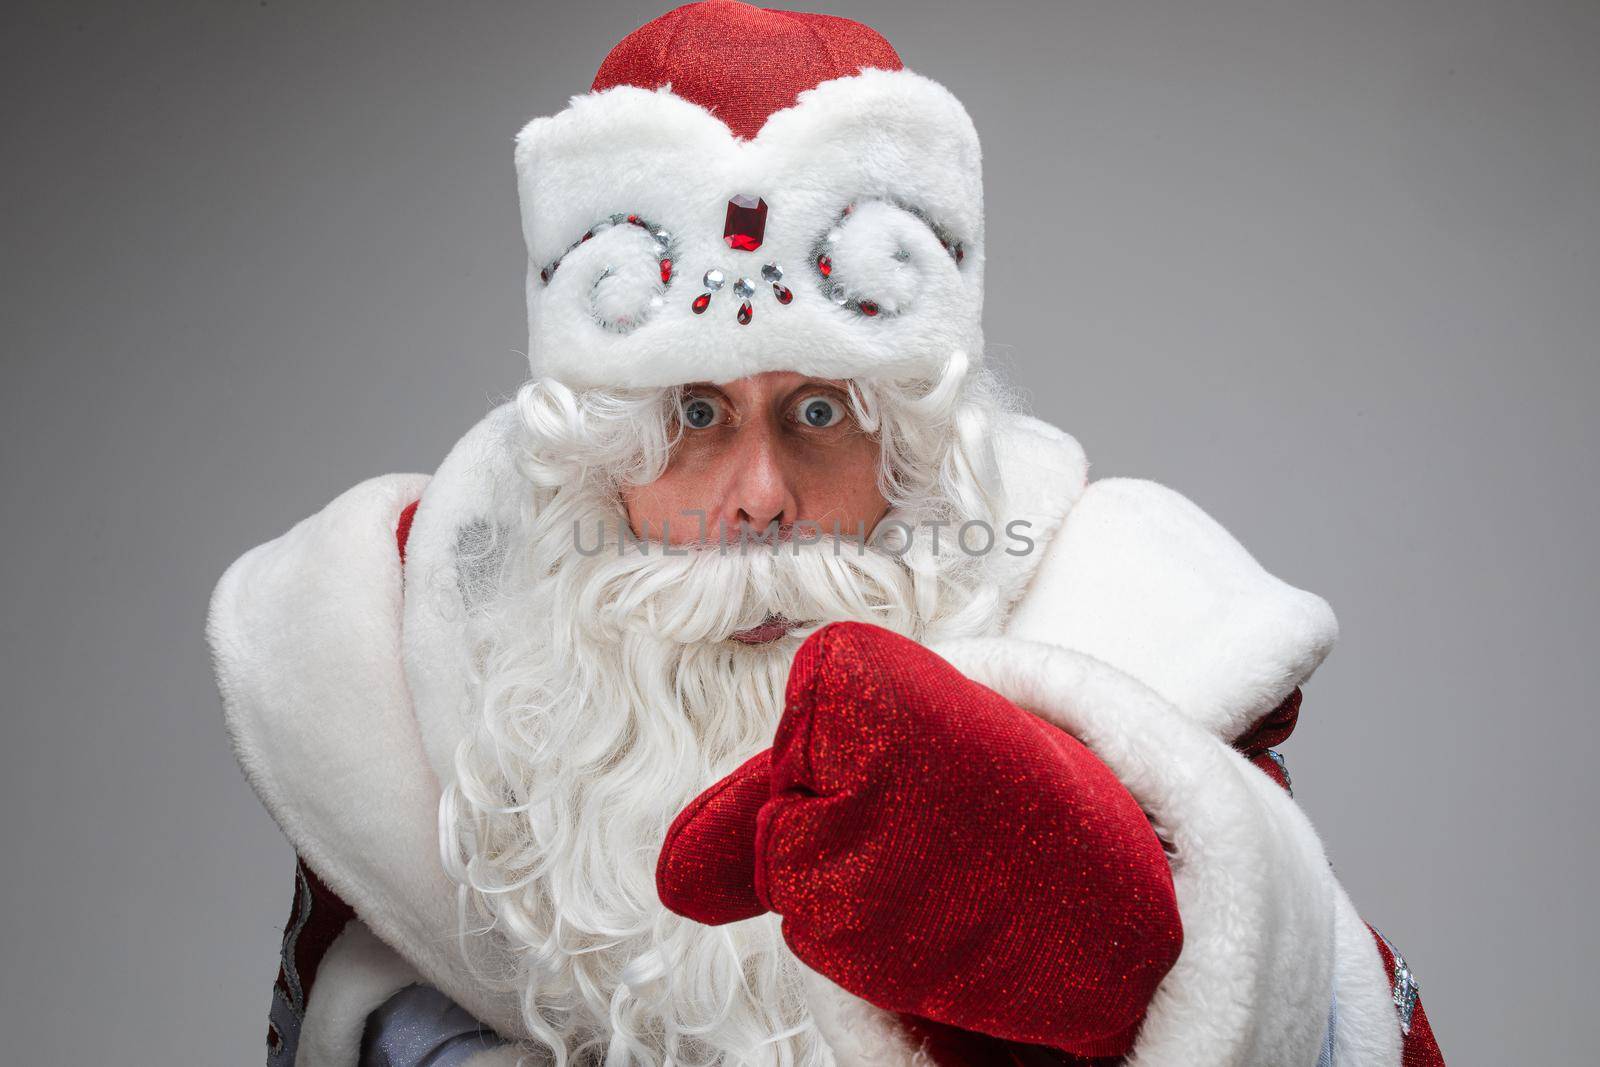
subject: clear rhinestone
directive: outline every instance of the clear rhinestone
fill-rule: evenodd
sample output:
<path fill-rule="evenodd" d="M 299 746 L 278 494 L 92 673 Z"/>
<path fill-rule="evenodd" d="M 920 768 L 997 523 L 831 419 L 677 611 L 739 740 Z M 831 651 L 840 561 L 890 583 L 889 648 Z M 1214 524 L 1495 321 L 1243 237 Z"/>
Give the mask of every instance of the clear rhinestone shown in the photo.
<path fill-rule="evenodd" d="M 703 277 L 703 282 L 705 287 L 713 291 L 720 289 L 725 281 L 725 275 L 719 269 L 713 268 L 706 271 Z"/>
<path fill-rule="evenodd" d="M 907 250 L 902 248 L 895 251 L 891 257 L 900 262 L 905 262 L 909 260 L 910 256 L 910 252 Z"/>
<path fill-rule="evenodd" d="M 767 263 L 762 266 L 761 272 L 764 280 L 775 283 L 781 281 L 783 277 L 783 271 L 780 265 L 773 263 Z"/>
<path fill-rule="evenodd" d="M 1284 786 L 1290 797 L 1294 796 L 1292 785 L 1292 780 L 1287 770 L 1285 757 L 1279 752 L 1273 749 L 1267 749 L 1265 754 L 1278 768 L 1284 779 Z"/>
<path fill-rule="evenodd" d="M 847 303 L 848 297 L 845 289 L 843 285 L 838 285 L 833 288 L 830 298 L 836 304 L 842 306 Z"/>
<path fill-rule="evenodd" d="M 752 280 L 742 277 L 736 281 L 734 288 L 735 293 L 742 298 L 748 298 L 754 294 L 756 286 Z"/>
<path fill-rule="evenodd" d="M 1419 985 L 1403 958 L 1396 955 L 1395 966 L 1393 1000 L 1399 1014 L 1402 1032 L 1407 1035 L 1411 1031 L 1418 994 Z"/>
<path fill-rule="evenodd" d="M 830 244 L 838 242 L 842 236 L 842 232 L 838 229 L 832 229 L 826 236 L 825 240 Z"/>

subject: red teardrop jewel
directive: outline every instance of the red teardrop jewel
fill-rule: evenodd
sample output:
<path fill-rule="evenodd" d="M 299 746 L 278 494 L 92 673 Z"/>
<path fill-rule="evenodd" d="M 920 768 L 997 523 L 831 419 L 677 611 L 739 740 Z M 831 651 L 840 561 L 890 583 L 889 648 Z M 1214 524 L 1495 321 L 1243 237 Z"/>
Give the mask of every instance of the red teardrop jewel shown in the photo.
<path fill-rule="evenodd" d="M 593 231 L 586 231 L 582 237 L 580 243 L 585 242 L 591 239 L 594 235 Z"/>
<path fill-rule="evenodd" d="M 752 251 L 758 249 L 763 241 L 768 208 L 764 199 L 746 194 L 739 194 L 730 198 L 727 205 L 724 239 L 730 248 L 737 250 Z"/>
<path fill-rule="evenodd" d="M 964 250 L 963 245 L 957 244 L 955 250 L 955 261 L 959 264 L 964 260 Z"/>
<path fill-rule="evenodd" d="M 786 305 L 790 303 L 793 295 L 790 289 L 783 285 L 775 282 L 773 285 L 774 292 L 780 304 Z"/>
<path fill-rule="evenodd" d="M 824 254 L 819 256 L 817 263 L 818 269 L 824 278 L 831 276 L 832 266 L 831 258 L 828 255 Z"/>
<path fill-rule="evenodd" d="M 860 311 L 865 315 L 870 316 L 876 316 L 879 312 L 879 306 L 876 302 L 868 300 L 863 300 L 859 302 Z"/>
<path fill-rule="evenodd" d="M 663 283 L 670 282 L 672 274 L 672 260 L 669 258 L 664 258 L 660 260 L 660 276 Z"/>
<path fill-rule="evenodd" d="M 748 301 L 744 301 L 741 305 L 738 311 L 737 317 L 740 324 L 749 324 L 753 316 L 753 310 L 751 305 Z"/>
<path fill-rule="evenodd" d="M 711 298 L 711 293 L 703 293 L 696 297 L 691 306 L 694 313 L 699 314 L 703 313 L 709 305 Z"/>
<path fill-rule="evenodd" d="M 540 276 L 541 280 L 544 284 L 548 284 L 552 270 L 548 267 L 545 268 L 541 269 Z"/>

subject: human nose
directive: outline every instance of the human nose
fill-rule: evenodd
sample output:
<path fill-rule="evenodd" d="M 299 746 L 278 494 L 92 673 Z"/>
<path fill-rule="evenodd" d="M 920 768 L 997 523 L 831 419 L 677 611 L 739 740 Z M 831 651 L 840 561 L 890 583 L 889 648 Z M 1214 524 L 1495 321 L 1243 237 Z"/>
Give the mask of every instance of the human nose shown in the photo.
<path fill-rule="evenodd" d="M 794 523 L 797 512 L 797 501 L 791 477 L 786 470 L 781 446 L 772 433 L 761 430 L 741 436 L 731 457 L 733 467 L 721 515 L 724 528 L 731 534 L 749 528 L 761 533 L 775 524 L 781 529 Z"/>

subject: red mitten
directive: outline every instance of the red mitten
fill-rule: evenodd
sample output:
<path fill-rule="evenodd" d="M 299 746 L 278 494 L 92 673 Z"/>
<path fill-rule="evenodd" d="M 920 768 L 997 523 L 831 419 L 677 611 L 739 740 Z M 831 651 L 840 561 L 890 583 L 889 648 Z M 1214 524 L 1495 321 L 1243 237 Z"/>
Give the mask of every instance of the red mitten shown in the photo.
<path fill-rule="evenodd" d="M 770 748 L 756 755 L 692 800 L 675 818 L 667 832 L 656 870 L 657 895 L 670 911 L 704 924 L 715 926 L 753 917 L 767 911 L 755 892 L 755 837 L 758 812 L 772 796 Z"/>
<path fill-rule="evenodd" d="M 805 641 L 791 666 L 785 711 L 771 753 L 756 757 L 693 802 L 672 824 L 658 867 L 658 888 L 667 907 L 705 922 L 727 922 L 772 909 L 784 916 L 783 933 L 792 950 L 813 969 L 878 1007 L 993 1036 L 1091 1056 L 1118 1056 L 1130 1048 L 1148 1000 L 1181 948 L 1181 927 L 1166 856 L 1138 805 L 1106 767 L 1075 739 L 970 680 L 920 645 L 874 626 L 835 623 Z"/>

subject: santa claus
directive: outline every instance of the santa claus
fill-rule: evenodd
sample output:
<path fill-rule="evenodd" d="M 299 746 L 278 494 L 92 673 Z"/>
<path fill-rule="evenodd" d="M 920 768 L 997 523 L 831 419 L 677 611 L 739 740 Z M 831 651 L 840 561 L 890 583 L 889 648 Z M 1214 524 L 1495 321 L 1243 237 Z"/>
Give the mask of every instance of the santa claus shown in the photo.
<path fill-rule="evenodd" d="M 1085 456 L 1070 435 L 1019 412 L 982 361 L 984 241 L 979 138 L 951 92 L 905 67 L 884 38 L 853 20 L 709 0 L 663 14 L 612 49 L 588 93 L 522 130 L 515 152 L 528 261 L 531 380 L 462 439 L 433 476 L 393 475 L 365 482 L 231 566 L 214 593 L 208 630 L 237 758 L 301 859 L 269 1025 L 268 1062 L 276 1065 L 1120 1063 L 1147 1065 L 1419 1065 L 1442 1063 L 1405 961 L 1357 916 L 1289 788 L 1278 746 L 1295 726 L 1302 689 L 1337 634 L 1328 604 L 1273 577 L 1193 502 L 1149 481 L 1086 478 Z"/>

